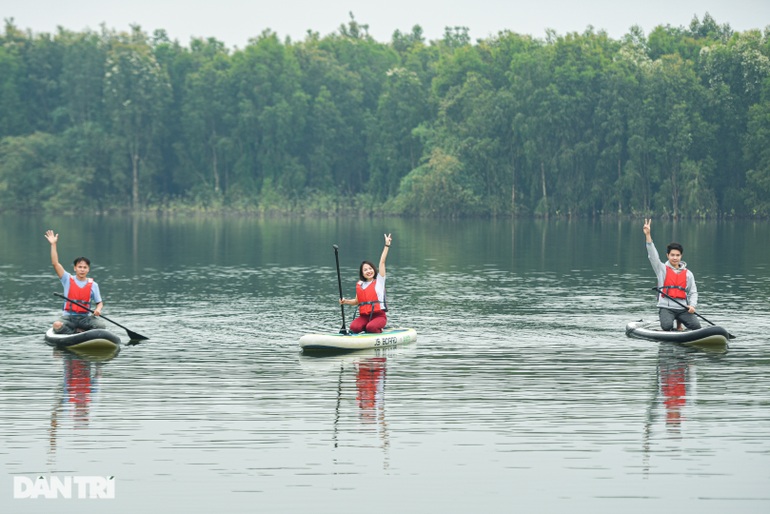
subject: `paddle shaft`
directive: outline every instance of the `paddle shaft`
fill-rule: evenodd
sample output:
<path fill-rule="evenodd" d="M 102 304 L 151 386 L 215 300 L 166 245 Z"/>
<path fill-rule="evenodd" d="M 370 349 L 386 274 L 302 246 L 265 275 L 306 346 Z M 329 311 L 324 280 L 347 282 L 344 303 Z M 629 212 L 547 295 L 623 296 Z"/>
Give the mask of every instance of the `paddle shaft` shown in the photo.
<path fill-rule="evenodd" d="M 688 306 L 684 304 L 673 298 L 663 291 L 662 288 L 654 287 L 651 289 L 655 290 L 670 300 L 684 308 L 686 310 L 688 310 Z M 707 322 L 712 326 L 716 326 L 715 324 L 703 316 L 696 312 L 692 312 L 697 316 Z M 730 339 L 736 338 L 731 334 L 728 333 Z"/>
<path fill-rule="evenodd" d="M 100 314 L 100 317 L 111 323 L 112 323 L 124 329 L 127 333 L 131 340 L 145 340 L 150 339 L 130 330 L 122 325 L 110 319 L 105 316 Z M 71 299 L 61 294 L 57 293 L 53 293 L 53 294 L 79 306 L 84 309 L 85 309 L 93 314 L 95 312 L 86 305 L 79 301 Z"/>
<path fill-rule="evenodd" d="M 333 246 L 335 254 L 336 268 L 338 280 L 339 296 L 340 300 L 344 299 L 342 291 L 340 269 L 338 253 L 338 247 L 335 243 Z M 342 322 L 342 326 L 340 330 L 340 334 L 347 334 L 348 332 L 346 326 L 345 316 L 344 311 L 344 306 L 341 302 L 340 306 L 341 308 Z"/>

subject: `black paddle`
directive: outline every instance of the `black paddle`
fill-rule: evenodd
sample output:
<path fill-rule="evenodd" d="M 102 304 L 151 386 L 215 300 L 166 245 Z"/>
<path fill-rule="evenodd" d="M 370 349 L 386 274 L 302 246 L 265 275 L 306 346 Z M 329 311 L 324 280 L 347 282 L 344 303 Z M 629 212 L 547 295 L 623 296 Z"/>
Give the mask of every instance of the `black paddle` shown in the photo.
<path fill-rule="evenodd" d="M 116 322 L 110 319 L 105 316 L 100 314 L 100 317 L 111 323 L 112 323 L 124 329 L 129 337 L 131 341 L 135 341 L 148 340 L 149 338 L 132 331 Z M 84 304 L 76 300 L 73 300 L 61 294 L 54 292 L 53 294 L 79 306 L 93 313 L 94 311 Z"/>
<path fill-rule="evenodd" d="M 654 287 L 651 289 L 655 290 L 670 300 L 674 302 L 682 307 L 686 310 L 688 310 L 688 306 L 684 304 L 673 298 L 663 291 L 662 288 Z M 712 326 L 716 326 L 715 324 L 701 315 L 696 312 L 694 312 L 695 315 L 707 322 Z M 728 332 L 728 339 L 735 339 L 735 336 L 734 336 Z"/>
<path fill-rule="evenodd" d="M 338 252 L 338 247 L 335 243 L 333 246 L 335 254 L 336 266 L 338 281 L 339 295 L 341 301 L 343 297 L 341 282 L 339 261 Z M 347 335 L 348 333 L 346 326 L 344 311 L 344 305 L 340 303 L 342 318 L 342 326 L 339 333 L 342 334 Z"/>

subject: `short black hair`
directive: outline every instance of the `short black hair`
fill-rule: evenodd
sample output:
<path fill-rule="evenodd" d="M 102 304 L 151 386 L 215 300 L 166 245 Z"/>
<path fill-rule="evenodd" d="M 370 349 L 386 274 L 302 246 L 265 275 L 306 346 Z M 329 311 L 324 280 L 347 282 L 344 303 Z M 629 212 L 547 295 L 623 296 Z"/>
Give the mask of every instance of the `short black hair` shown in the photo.
<path fill-rule="evenodd" d="M 678 243 L 674 242 L 671 242 L 667 247 L 666 254 L 668 255 L 671 251 L 672 250 L 678 250 L 682 255 L 684 252 L 682 245 Z"/>
<path fill-rule="evenodd" d="M 76 266 L 77 266 L 79 262 L 83 261 L 90 267 L 91 264 L 89 259 L 86 257 L 81 256 L 74 259 L 73 265 Z"/>

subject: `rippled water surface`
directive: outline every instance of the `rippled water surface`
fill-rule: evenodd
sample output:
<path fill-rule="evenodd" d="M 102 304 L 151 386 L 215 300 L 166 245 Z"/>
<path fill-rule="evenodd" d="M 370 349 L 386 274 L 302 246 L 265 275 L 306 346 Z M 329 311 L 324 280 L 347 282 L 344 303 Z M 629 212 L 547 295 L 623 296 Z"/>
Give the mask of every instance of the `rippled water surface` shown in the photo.
<path fill-rule="evenodd" d="M 753 223 L 653 223 L 653 235 L 661 251 L 671 238 L 681 241 L 701 291 L 700 313 L 736 335 L 726 352 L 718 353 L 626 338 L 625 323 L 655 317 L 652 272 L 646 259 L 640 222 L 469 222 L 210 219 L 206 220 L 30 218 L 0 217 L 0 266 L 3 272 L 0 407 L 0 512 L 503 512 L 629 512 L 770 513 L 770 391 L 768 225 Z M 395 237 L 388 262 L 390 323 L 417 329 L 418 342 L 395 349 L 319 357 L 300 353 L 297 341 L 305 332 L 337 332 L 341 323 L 333 244 L 339 244 L 343 288 L 350 297 L 361 259 L 377 261 L 386 230 Z M 106 316 L 151 339 L 135 346 L 124 345 L 116 355 L 81 356 L 47 347 L 41 337 L 61 306 L 51 292 L 60 292 L 43 234 L 48 227 L 60 232 L 60 258 L 67 269 L 75 255 L 87 254 L 106 301 Z M 114 477 L 115 500 L 14 499 L 14 477 L 87 476 Z M 126 343 L 125 330 L 112 326 Z"/>

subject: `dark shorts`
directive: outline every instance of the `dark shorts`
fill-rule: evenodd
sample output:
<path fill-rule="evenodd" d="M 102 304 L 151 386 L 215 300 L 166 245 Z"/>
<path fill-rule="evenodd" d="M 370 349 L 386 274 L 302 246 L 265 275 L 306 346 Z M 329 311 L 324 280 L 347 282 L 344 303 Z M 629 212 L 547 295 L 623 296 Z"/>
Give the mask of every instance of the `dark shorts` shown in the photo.
<path fill-rule="evenodd" d="M 63 334 L 71 334 L 80 331 L 85 331 L 95 329 L 101 329 L 106 328 L 105 323 L 100 318 L 90 315 L 74 316 L 71 315 L 67 316 L 61 316 L 60 321 L 63 323 L 61 329 L 55 331 L 56 333 Z"/>

